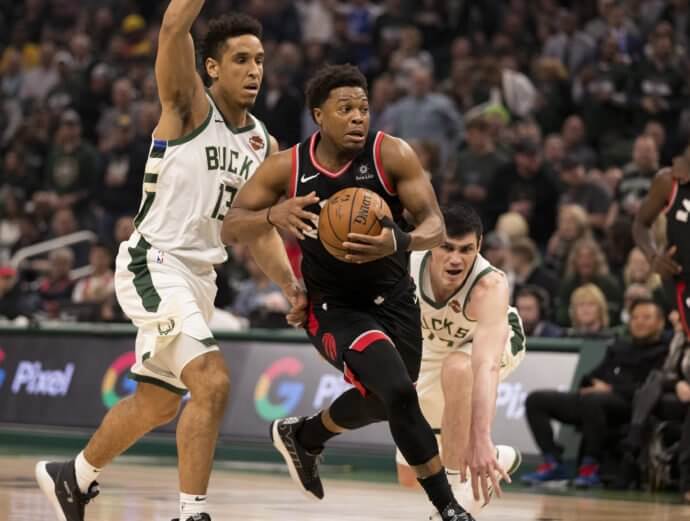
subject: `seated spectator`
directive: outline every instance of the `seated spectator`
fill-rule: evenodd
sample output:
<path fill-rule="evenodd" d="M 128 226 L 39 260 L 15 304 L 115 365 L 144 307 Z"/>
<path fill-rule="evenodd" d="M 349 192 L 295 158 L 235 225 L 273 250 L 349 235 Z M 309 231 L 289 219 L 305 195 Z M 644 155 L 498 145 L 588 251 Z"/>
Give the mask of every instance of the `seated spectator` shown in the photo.
<path fill-rule="evenodd" d="M 511 244 L 510 253 L 512 269 L 515 275 L 515 292 L 519 291 L 523 286 L 531 285 L 541 288 L 549 295 L 553 295 L 557 294 L 559 281 L 557 276 L 542 264 L 536 244 L 530 239 L 526 237 L 513 241 Z"/>
<path fill-rule="evenodd" d="M 668 351 L 668 344 L 661 339 L 664 326 L 664 311 L 652 300 L 640 300 L 633 306 L 630 324 L 630 337 L 619 337 L 607 350 L 603 361 L 593 370 L 584 376 L 577 391 L 538 390 L 529 394 L 526 401 L 526 414 L 532 434 L 544 458 L 544 463 L 533 473 L 522 476 L 525 484 L 542 484 L 555 480 L 566 480 L 567 476 L 562 458 L 564 449 L 555 442 L 551 420 L 577 426 L 582 432 L 582 458 L 574 485 L 579 488 L 586 488 L 600 484 L 599 465 L 604 456 L 604 445 L 607 438 L 616 429 L 629 421 L 634 392 L 644 381 L 651 370 L 661 366 Z"/>
<path fill-rule="evenodd" d="M 51 318 L 58 318 L 61 310 L 62 305 L 69 302 L 73 291 L 74 283 L 70 276 L 70 272 L 74 263 L 74 255 L 70 249 L 66 248 L 61 248 L 50 253 L 49 258 L 50 263 L 48 273 L 39 282 L 37 290 L 37 294 L 40 300 L 39 309 Z"/>
<path fill-rule="evenodd" d="M 579 287 L 590 282 L 598 287 L 605 297 L 610 318 L 609 322 L 613 325 L 617 324 L 621 307 L 622 295 L 620 287 L 616 279 L 610 275 L 607 260 L 600 246 L 592 238 L 584 238 L 577 241 L 573 246 L 569 254 L 565 272 L 565 277 L 561 285 L 557 316 L 557 322 L 561 325 L 569 325 L 571 294 Z"/>
<path fill-rule="evenodd" d="M 31 312 L 30 304 L 20 288 L 16 270 L 10 266 L 2 266 L 0 269 L 0 318 L 13 320 L 19 316 L 29 316 Z"/>
<path fill-rule="evenodd" d="M 677 316 L 673 320 L 676 333 L 671 342 L 668 355 L 661 369 L 652 371 L 644 384 L 635 394 L 630 428 L 622 444 L 625 452 L 619 474 L 614 488 L 626 489 L 634 485 L 640 485 L 641 478 L 638 458 L 644 442 L 649 438 L 649 433 L 654 417 L 661 421 L 682 421 L 682 427 L 678 458 L 680 474 L 680 489 L 685 503 L 690 503 L 690 348 Z"/>
<path fill-rule="evenodd" d="M 560 204 L 573 204 L 578 205 L 586 211 L 589 224 L 594 230 L 603 230 L 606 225 L 611 199 L 604 188 L 590 179 L 583 163 L 577 156 L 566 156 L 561 165 L 560 179 L 565 189 L 561 196 Z"/>
<path fill-rule="evenodd" d="M 641 285 L 648 289 L 651 295 L 663 309 L 669 311 L 670 306 L 665 294 L 662 284 L 661 278 L 658 274 L 653 272 L 652 268 L 647 258 L 639 248 L 635 247 L 629 253 L 626 264 L 623 271 L 623 282 L 627 293 L 627 288 L 635 284 Z"/>
<path fill-rule="evenodd" d="M 515 305 L 521 318 L 526 335 L 532 337 L 555 338 L 561 337 L 564 334 L 562 328 L 548 321 L 548 294 L 541 288 L 537 286 L 528 285 L 523 287 L 516 293 Z"/>
<path fill-rule="evenodd" d="M 237 315 L 249 319 L 251 327 L 263 327 L 276 328 L 287 327 L 285 315 L 289 309 L 289 305 L 280 288 L 265 275 L 251 255 L 245 254 L 245 263 L 251 278 L 239 284 L 238 292 L 233 305 L 232 312 Z"/>
<path fill-rule="evenodd" d="M 92 270 L 91 274 L 77 282 L 72 293 L 72 301 L 75 303 L 84 303 L 101 304 L 107 299 L 114 296 L 114 286 L 112 264 L 113 254 L 107 246 L 101 243 L 96 243 L 91 246 L 89 254 L 89 265 Z"/>
<path fill-rule="evenodd" d="M 632 283 L 625 288 L 623 299 L 623 305 L 620 319 L 621 325 L 626 325 L 629 323 L 631 306 L 638 300 L 643 299 L 652 299 L 652 292 L 644 285 L 637 283 Z"/>
<path fill-rule="evenodd" d="M 608 330 L 609 322 L 609 316 L 607 303 L 604 295 L 600 289 L 594 284 L 589 283 L 577 288 L 572 294 L 570 298 L 569 315 L 571 327 L 566 331 L 566 335 L 571 337 L 586 338 L 598 338 L 611 336 L 612 332 Z"/>
<path fill-rule="evenodd" d="M 572 204 L 566 204 L 559 207 L 557 224 L 557 228 L 547 244 L 545 263 L 548 267 L 556 273 L 562 275 L 565 269 L 565 265 L 573 245 L 579 240 L 583 238 L 591 238 L 591 230 L 587 214 L 583 208 L 578 205 Z"/>
<path fill-rule="evenodd" d="M 586 129 L 583 121 L 581 117 L 577 115 L 571 115 L 564 121 L 561 132 L 564 143 L 566 155 L 576 160 L 580 164 L 587 168 L 595 166 L 598 162 L 597 156 L 593 149 L 587 143 Z"/>
<path fill-rule="evenodd" d="M 495 231 L 501 234 L 507 238 L 511 244 L 516 240 L 524 238 L 528 238 L 529 232 L 529 226 L 528 224 L 522 215 L 516 212 L 507 212 L 499 216 L 496 224 Z"/>
<path fill-rule="evenodd" d="M 509 241 L 505 236 L 494 231 L 486 234 L 482 240 L 481 249 L 481 254 L 495 267 L 501 270 L 505 273 L 511 292 L 514 286 L 515 280 L 514 274 L 512 270 L 510 255 L 510 245 Z"/>

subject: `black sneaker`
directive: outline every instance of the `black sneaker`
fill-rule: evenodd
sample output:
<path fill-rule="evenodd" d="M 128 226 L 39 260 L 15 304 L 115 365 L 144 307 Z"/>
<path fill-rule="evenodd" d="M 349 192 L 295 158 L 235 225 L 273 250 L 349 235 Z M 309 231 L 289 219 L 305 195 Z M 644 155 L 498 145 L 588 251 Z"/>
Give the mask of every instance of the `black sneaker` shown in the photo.
<path fill-rule="evenodd" d="M 196 514 L 187 518 L 186 521 L 211 521 L 211 517 L 208 514 L 204 513 L 200 513 L 202 514 Z M 179 518 L 175 518 L 170 521 L 180 521 Z"/>
<path fill-rule="evenodd" d="M 441 513 L 436 512 L 429 517 L 430 521 L 442 520 L 443 521 L 475 521 L 475 518 L 468 512 L 467 512 L 455 502 L 451 502 Z"/>
<path fill-rule="evenodd" d="M 68 462 L 52 462 L 42 461 L 37 463 L 35 467 L 35 476 L 40 488 L 50 502 L 54 509 L 59 521 L 83 521 L 85 506 L 92 499 L 99 494 L 98 483 L 94 481 L 89 487 L 87 493 L 82 493 L 77 484 L 75 473 L 74 459 Z"/>
<path fill-rule="evenodd" d="M 291 417 L 274 421 L 271 425 L 271 438 L 275 447 L 283 457 L 288 467 L 290 475 L 305 496 L 311 499 L 323 499 L 324 495 L 323 487 L 318 472 L 318 466 L 320 458 L 320 453 L 313 453 L 308 451 L 297 442 L 297 432 L 305 421 L 305 417 Z"/>

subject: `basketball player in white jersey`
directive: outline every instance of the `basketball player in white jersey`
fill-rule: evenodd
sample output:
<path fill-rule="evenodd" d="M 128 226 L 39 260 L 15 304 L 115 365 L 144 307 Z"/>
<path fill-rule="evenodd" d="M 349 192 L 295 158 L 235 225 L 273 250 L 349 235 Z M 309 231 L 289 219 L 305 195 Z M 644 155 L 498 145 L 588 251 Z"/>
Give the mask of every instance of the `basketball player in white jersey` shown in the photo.
<path fill-rule="evenodd" d="M 500 478 L 510 481 L 509 475 L 517 469 L 521 460 L 519 452 L 511 447 L 493 445 L 491 434 L 498 383 L 520 364 L 525 352 L 525 337 L 521 321 L 515 309 L 509 306 L 509 288 L 504 274 L 495 268 L 479 253 L 482 236 L 482 221 L 471 206 L 459 204 L 443 211 L 448 238 L 443 244 L 429 251 L 411 253 L 410 267 L 420 305 L 423 339 L 422 361 L 417 387 L 422 412 L 436 433 L 440 433 L 443 462 L 456 498 L 465 509 L 474 516 L 488 503 L 494 490 L 500 495 Z M 413 486 L 416 482 L 414 473 L 398 450 L 396 457 L 399 481 L 405 486 Z"/>
<path fill-rule="evenodd" d="M 133 377 L 138 383 L 135 394 L 121 401 L 109 411 L 83 451 L 72 462 L 41 462 L 36 465 L 36 479 L 61 521 L 83 521 L 85 505 L 99 493 L 95 479 L 102 468 L 152 429 L 176 417 L 182 397 L 190 390 L 191 396 L 179 419 L 177 434 L 181 521 L 210 521 L 206 495 L 216 441 L 229 390 L 229 373 L 209 326 L 216 290 L 213 265 L 225 261 L 226 252 L 220 237 L 221 222 L 236 192 L 277 145 L 260 121 L 250 114 L 262 80 L 264 55 L 259 22 L 245 15 L 230 15 L 212 21 L 203 43 L 203 64 L 212 84 L 207 92 L 197 71 L 194 46 L 190 30 L 205 1 L 201 0 L 171 0 L 161 25 L 155 71 L 162 113 L 154 133 L 144 176 L 143 197 L 131 239 L 121 244 L 116 261 L 115 287 L 119 303 L 138 329 Z M 279 278 L 287 295 L 296 301 L 298 287 L 288 267 Z M 268 240 L 277 240 L 276 256 L 285 252 L 277 233 Z M 285 256 L 278 265 L 290 267 Z"/>

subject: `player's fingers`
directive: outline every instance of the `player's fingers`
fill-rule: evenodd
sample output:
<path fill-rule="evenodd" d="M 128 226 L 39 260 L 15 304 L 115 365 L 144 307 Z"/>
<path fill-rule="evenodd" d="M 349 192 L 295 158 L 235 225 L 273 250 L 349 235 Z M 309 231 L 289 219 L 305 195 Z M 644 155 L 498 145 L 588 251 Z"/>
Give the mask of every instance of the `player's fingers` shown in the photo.
<path fill-rule="evenodd" d="M 295 215 L 300 219 L 312 222 L 315 226 L 318 221 L 319 216 L 311 212 L 305 211 L 307 210 L 300 209 L 299 211 L 294 214 Z"/>
<path fill-rule="evenodd" d="M 304 240 L 304 236 L 298 228 L 292 225 L 288 225 L 287 229 L 289 233 L 293 234 L 296 237 L 301 240 Z"/>
<path fill-rule="evenodd" d="M 470 469 L 471 477 L 471 483 L 474 501 L 480 501 L 480 494 L 479 475 L 477 469 Z"/>
<path fill-rule="evenodd" d="M 490 501 L 489 484 L 489 478 L 487 475 L 486 471 L 482 471 L 482 474 L 480 479 L 482 495 L 483 495 L 484 503 L 486 504 Z"/>
<path fill-rule="evenodd" d="M 502 474 L 498 474 L 498 467 L 496 470 L 492 470 L 489 475 L 493 489 L 497 496 L 497 497 L 501 497 L 502 491 L 500 484 L 500 480 L 501 481 L 499 476 L 502 476 Z"/>
<path fill-rule="evenodd" d="M 366 253 L 370 254 L 375 252 L 374 246 L 367 244 L 363 244 L 356 242 L 344 242 L 342 245 L 343 248 L 350 251 L 360 253 Z"/>
<path fill-rule="evenodd" d="M 352 233 L 348 233 L 348 241 L 355 241 L 360 243 L 371 244 L 378 244 L 379 240 L 377 236 L 373 236 L 362 234 Z"/>
<path fill-rule="evenodd" d="M 303 208 L 304 207 L 313 204 L 318 203 L 320 199 L 319 198 L 314 191 L 313 191 L 308 194 L 304 196 L 300 196 L 293 199 L 294 203 L 295 204 Z"/>
<path fill-rule="evenodd" d="M 505 480 L 508 483 L 512 483 L 512 479 L 506 470 L 503 468 L 497 463 L 496 465 L 496 469 L 499 474 L 500 474 L 501 478 Z"/>
<path fill-rule="evenodd" d="M 288 219 L 291 225 L 294 226 L 304 232 L 309 232 L 314 229 L 312 225 L 293 215 Z"/>

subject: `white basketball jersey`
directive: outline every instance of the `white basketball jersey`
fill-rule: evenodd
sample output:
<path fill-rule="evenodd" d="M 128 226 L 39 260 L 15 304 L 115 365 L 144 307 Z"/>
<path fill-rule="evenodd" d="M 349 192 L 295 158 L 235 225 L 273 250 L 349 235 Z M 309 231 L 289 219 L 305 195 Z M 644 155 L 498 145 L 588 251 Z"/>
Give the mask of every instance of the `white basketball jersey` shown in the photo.
<path fill-rule="evenodd" d="M 144 239 L 158 249 L 171 253 L 186 262 L 212 265 L 225 261 L 227 256 L 220 234 L 223 218 L 238 191 L 269 153 L 270 143 L 268 134 L 262 122 L 250 114 L 247 127 L 234 129 L 227 124 L 222 114 L 209 94 L 209 113 L 202 125 L 184 137 L 174 140 L 153 139 L 145 169 L 142 202 L 135 220 L 135 226 Z"/>
<path fill-rule="evenodd" d="M 477 322 L 467 317 L 465 310 L 469 303 L 469 297 L 474 286 L 482 277 L 492 272 L 501 272 L 489 263 L 485 258 L 478 254 L 470 272 L 461 286 L 445 302 L 437 302 L 433 295 L 430 278 L 429 265 L 431 258 L 431 251 L 420 251 L 411 253 L 410 266 L 411 273 L 415 282 L 417 295 L 420 305 L 424 344 L 434 349 L 439 350 L 457 349 L 472 342 Z M 509 308 L 507 318 L 508 322 L 511 312 L 515 313 L 514 308 Z"/>

